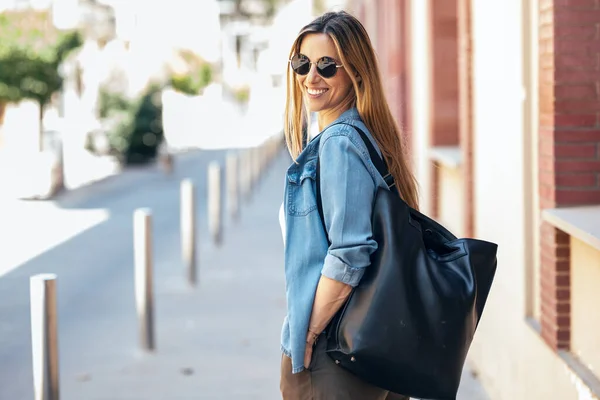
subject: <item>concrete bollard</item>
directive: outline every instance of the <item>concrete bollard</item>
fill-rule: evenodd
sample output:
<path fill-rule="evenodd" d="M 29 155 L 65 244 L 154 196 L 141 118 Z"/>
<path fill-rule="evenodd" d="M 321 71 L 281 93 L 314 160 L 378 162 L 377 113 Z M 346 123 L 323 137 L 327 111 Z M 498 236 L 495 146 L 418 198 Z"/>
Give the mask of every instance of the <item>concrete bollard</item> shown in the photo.
<path fill-rule="evenodd" d="M 170 175 L 173 171 L 174 157 L 169 148 L 167 143 L 164 139 L 163 142 L 159 145 L 158 152 L 159 163 L 161 167 L 165 174 Z"/>
<path fill-rule="evenodd" d="M 260 173 L 260 155 L 259 146 L 255 146 L 257 147 L 252 148 L 253 157 L 252 161 L 253 161 L 252 167 L 253 171 L 253 175 L 254 186 L 255 186 L 259 183 L 261 171 Z"/>
<path fill-rule="evenodd" d="M 267 139 L 266 148 L 268 156 L 269 164 L 272 162 L 274 153 L 273 150 L 273 142 L 272 138 Z"/>
<path fill-rule="evenodd" d="M 256 164 L 257 175 L 259 180 L 261 179 L 262 175 L 262 167 L 264 154 L 263 153 L 261 144 L 260 144 L 255 147 L 255 151 L 257 155 Z"/>
<path fill-rule="evenodd" d="M 209 166 L 208 175 L 208 197 L 209 195 L 208 204 L 208 208 L 209 230 L 214 244 L 219 245 L 221 244 L 222 236 L 222 225 L 221 192 L 221 168 L 219 164 L 213 161 Z"/>
<path fill-rule="evenodd" d="M 134 250 L 135 272 L 135 294 L 139 328 L 139 336 L 141 348 L 144 350 L 150 351 L 155 349 L 154 330 L 153 274 L 152 226 L 152 218 L 151 211 L 147 209 L 137 209 L 134 213 Z"/>
<path fill-rule="evenodd" d="M 255 191 L 256 187 L 258 183 L 258 173 L 257 169 L 258 161 L 258 155 L 256 149 L 256 147 L 252 147 L 250 151 L 251 151 L 251 168 L 250 166 L 252 173 L 252 182 L 253 194 Z"/>
<path fill-rule="evenodd" d="M 189 284 L 195 285 L 197 281 L 197 261 L 196 238 L 196 199 L 194 183 L 190 179 L 186 179 L 181 182 L 180 199 L 180 218 L 182 253 L 182 258 L 187 278 Z"/>
<path fill-rule="evenodd" d="M 259 148 L 260 158 L 260 175 L 263 176 L 267 168 L 268 158 L 268 154 L 266 150 L 266 147 L 264 143 L 262 143 Z"/>
<path fill-rule="evenodd" d="M 169 175 L 173 173 L 173 158 L 172 154 L 168 153 L 167 153 L 160 155 L 160 164 L 165 174 Z"/>
<path fill-rule="evenodd" d="M 246 200 L 250 199 L 252 188 L 252 180 L 251 157 L 251 149 L 246 149 L 242 154 L 242 163 L 240 164 L 241 168 L 240 172 L 242 179 L 243 196 Z"/>
<path fill-rule="evenodd" d="M 238 176 L 238 156 L 232 152 L 227 155 L 227 162 L 226 166 L 227 174 L 226 180 L 227 188 L 227 201 L 229 213 L 233 220 L 237 220 L 239 216 L 239 206 L 238 193 L 239 189 Z"/>
<path fill-rule="evenodd" d="M 249 182 L 249 189 L 250 191 L 249 196 L 250 196 L 254 193 L 256 184 L 256 180 L 255 161 L 256 155 L 253 148 L 252 147 L 248 149 L 248 160 Z"/>
<path fill-rule="evenodd" d="M 57 310 L 56 289 L 56 274 L 40 274 L 30 277 L 30 299 L 31 329 L 34 393 L 34 400 L 59 400 L 59 380 Z"/>

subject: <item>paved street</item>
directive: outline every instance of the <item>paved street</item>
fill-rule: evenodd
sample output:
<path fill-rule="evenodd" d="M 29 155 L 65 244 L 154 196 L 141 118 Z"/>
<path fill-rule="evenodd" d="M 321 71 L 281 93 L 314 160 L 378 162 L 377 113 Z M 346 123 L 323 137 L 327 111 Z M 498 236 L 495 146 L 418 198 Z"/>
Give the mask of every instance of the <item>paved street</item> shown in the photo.
<path fill-rule="evenodd" d="M 29 304 L 29 276 L 44 272 L 58 273 L 59 342 L 61 377 L 61 400 L 250 399 L 280 399 L 278 387 L 280 326 L 285 311 L 282 244 L 277 217 L 285 168 L 289 165 L 289 157 L 282 151 L 259 183 L 250 201 L 244 204 L 239 222 L 227 220 L 223 247 L 215 248 L 208 240 L 205 177 L 208 163 L 214 159 L 224 163 L 225 150 L 203 150 L 180 155 L 173 176 L 167 176 L 156 169 L 134 170 L 58 200 L 55 208 L 47 213 L 66 219 L 46 218 L 44 213 L 32 214 L 21 231 L 52 238 L 54 231 L 61 232 L 54 240 L 38 246 L 38 255 L 16 268 L 0 277 L 0 400 L 33 399 L 31 367 Z M 132 212 L 139 207 L 151 207 L 154 217 L 156 321 L 157 349 L 152 355 L 139 351 L 133 289 Z M 197 184 L 199 235 L 199 286 L 194 290 L 185 283 L 179 248 L 179 181 L 190 176 Z M 466 372 L 459 400 L 485 400 L 478 385 Z M 27 251 L 27 235 L 12 237 L 5 233 L 2 239 L 2 251 Z M 5 224 L 0 231 L 7 232 Z"/>
<path fill-rule="evenodd" d="M 224 151 L 202 151 L 183 160 L 171 178 L 156 171 L 140 174 L 139 183 L 113 191 L 109 188 L 99 190 L 94 196 L 63 201 L 65 207 L 82 210 L 104 209 L 108 211 L 108 219 L 42 254 L 0 279 L 0 399 L 32 399 L 28 293 L 28 276 L 42 272 L 58 273 L 61 374 L 62 399 L 126 399 L 221 398 L 243 391 L 243 398 L 277 398 L 278 339 L 284 304 L 283 279 L 281 266 L 281 239 L 277 228 L 277 215 L 283 166 L 282 159 L 266 178 L 271 190 L 262 190 L 244 212 L 238 225 L 228 224 L 223 248 L 215 249 L 207 241 L 204 178 L 208 161 L 224 159 Z M 154 211 L 157 344 L 157 354 L 145 355 L 138 352 L 133 289 L 132 213 L 136 207 L 149 207 Z M 197 183 L 200 232 L 200 288 L 191 291 L 185 283 L 179 252 L 179 180 L 191 176 Z M 193 370 L 193 375 L 181 374 L 184 367 Z M 9 247 L 23 247 L 23 242 Z M 27 225 L 35 227 L 36 220 Z"/>

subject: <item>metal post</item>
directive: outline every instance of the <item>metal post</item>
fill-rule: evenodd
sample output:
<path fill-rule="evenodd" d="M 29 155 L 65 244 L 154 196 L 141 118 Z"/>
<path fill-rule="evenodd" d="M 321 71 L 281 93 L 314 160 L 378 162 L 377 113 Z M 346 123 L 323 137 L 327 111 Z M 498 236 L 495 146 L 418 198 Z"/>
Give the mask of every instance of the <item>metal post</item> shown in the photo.
<path fill-rule="evenodd" d="M 236 154 L 230 153 L 227 157 L 227 163 L 226 167 L 227 171 L 227 176 L 226 180 L 227 188 L 227 195 L 228 207 L 231 218 L 237 221 L 239 214 L 238 189 L 238 158 Z"/>
<path fill-rule="evenodd" d="M 58 351 L 56 285 L 56 274 L 40 274 L 30 277 L 30 297 L 31 331 L 33 364 L 34 400 L 59 400 L 59 376 Z"/>
<path fill-rule="evenodd" d="M 216 162 L 212 162 L 209 166 L 208 176 L 209 190 L 208 194 L 209 196 L 208 206 L 209 228 L 213 241 L 216 245 L 220 245 L 222 237 L 221 204 L 221 166 Z"/>
<path fill-rule="evenodd" d="M 195 285 L 197 280 L 197 266 L 196 237 L 196 220 L 195 197 L 195 190 L 194 183 L 189 179 L 181 181 L 181 192 L 180 219 L 182 247 L 182 257 L 188 281 L 191 285 Z"/>
<path fill-rule="evenodd" d="M 154 331 L 153 283 L 152 234 L 152 217 L 150 209 L 136 209 L 134 215 L 134 247 L 135 269 L 135 293 L 139 327 L 140 343 L 143 350 L 155 350 Z"/>

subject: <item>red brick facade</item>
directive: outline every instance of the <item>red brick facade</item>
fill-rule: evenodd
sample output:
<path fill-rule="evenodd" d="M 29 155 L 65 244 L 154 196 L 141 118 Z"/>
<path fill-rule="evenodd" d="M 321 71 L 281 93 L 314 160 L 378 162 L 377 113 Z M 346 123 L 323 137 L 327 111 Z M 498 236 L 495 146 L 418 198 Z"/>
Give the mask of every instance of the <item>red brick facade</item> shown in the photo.
<path fill-rule="evenodd" d="M 600 203 L 600 29 L 600 9 L 596 0 L 540 0 L 539 7 L 539 66 L 539 135 L 540 205 L 541 209 L 569 206 Z M 571 314 L 570 293 L 570 262 L 569 235 L 545 223 L 541 228 L 541 322 L 542 336 L 550 346 L 556 349 L 570 349 L 570 318 Z"/>
<path fill-rule="evenodd" d="M 410 127 L 408 119 L 408 106 L 407 101 L 409 94 L 407 75 L 410 61 L 406 50 L 409 45 L 408 17 L 407 12 L 409 0 L 377 0 L 377 6 L 367 12 L 377 13 L 377 53 L 387 98 L 393 114 L 405 136 L 406 143 L 410 146 Z M 366 17 L 366 11 L 364 5 L 360 5 L 357 16 L 364 21 Z"/>
<path fill-rule="evenodd" d="M 446 0 L 442 2 L 430 0 L 432 51 L 432 91 L 431 124 L 432 128 L 430 140 L 430 146 L 455 146 L 459 144 L 459 111 L 458 34 L 458 13 L 457 0 Z"/>
<path fill-rule="evenodd" d="M 431 129 L 429 143 L 430 147 L 443 146 L 458 146 L 460 141 L 460 129 L 459 114 L 460 110 L 459 95 L 459 72 L 458 13 L 457 0 L 447 0 L 441 2 L 430 0 L 430 18 L 432 62 L 431 83 L 432 96 L 431 115 Z M 439 193 L 440 167 L 437 163 L 433 163 L 431 170 L 430 188 L 429 188 L 431 203 L 430 215 L 434 218 L 440 217 Z"/>
<path fill-rule="evenodd" d="M 400 27 L 401 30 L 399 44 L 401 51 L 399 56 L 400 60 L 400 79 L 399 83 L 400 87 L 399 100 L 398 120 L 406 134 L 407 145 L 411 148 L 412 144 L 410 110 L 409 103 L 411 96 L 410 80 L 411 70 L 411 45 L 410 34 L 411 30 L 410 5 L 410 0 L 398 0 Z"/>

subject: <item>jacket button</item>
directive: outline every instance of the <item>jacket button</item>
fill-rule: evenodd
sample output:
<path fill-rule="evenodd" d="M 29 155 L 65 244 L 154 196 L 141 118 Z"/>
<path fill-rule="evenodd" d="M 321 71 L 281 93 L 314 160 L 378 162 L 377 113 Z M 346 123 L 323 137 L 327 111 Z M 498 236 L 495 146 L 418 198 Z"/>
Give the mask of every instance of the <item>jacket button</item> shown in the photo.
<path fill-rule="evenodd" d="M 351 362 L 355 362 L 356 360 L 354 356 L 352 357 L 351 358 Z"/>
<path fill-rule="evenodd" d="M 335 360 L 336 365 L 337 364 L 340 364 L 340 361 L 339 360 Z"/>

